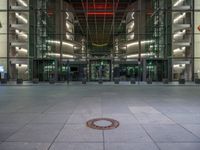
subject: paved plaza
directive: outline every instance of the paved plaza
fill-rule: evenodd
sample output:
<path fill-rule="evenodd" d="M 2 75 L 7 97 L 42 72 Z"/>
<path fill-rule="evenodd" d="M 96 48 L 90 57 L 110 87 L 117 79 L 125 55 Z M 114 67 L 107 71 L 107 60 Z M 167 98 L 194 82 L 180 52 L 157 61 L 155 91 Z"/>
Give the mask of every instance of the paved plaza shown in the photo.
<path fill-rule="evenodd" d="M 200 86 L 185 86 L 137 85 L 51 85 L 53 86 L 46 85 L 42 86 L 0 86 L 0 150 L 200 150 Z M 120 125 L 118 128 L 111 130 L 97 130 L 91 129 L 86 126 L 86 122 L 91 119 L 100 117 L 111 118 L 119 121 Z"/>

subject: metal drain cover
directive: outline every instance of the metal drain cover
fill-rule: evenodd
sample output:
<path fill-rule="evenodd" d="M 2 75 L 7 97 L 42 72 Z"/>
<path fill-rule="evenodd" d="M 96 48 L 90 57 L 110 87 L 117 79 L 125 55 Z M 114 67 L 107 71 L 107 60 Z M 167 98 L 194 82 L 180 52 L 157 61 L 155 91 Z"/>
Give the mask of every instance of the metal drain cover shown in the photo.
<path fill-rule="evenodd" d="M 92 119 L 88 121 L 87 120 L 86 126 L 87 124 L 87 127 L 98 130 L 109 130 L 117 128 L 119 126 L 119 122 L 113 119 L 107 118 L 94 118 L 96 119 Z"/>

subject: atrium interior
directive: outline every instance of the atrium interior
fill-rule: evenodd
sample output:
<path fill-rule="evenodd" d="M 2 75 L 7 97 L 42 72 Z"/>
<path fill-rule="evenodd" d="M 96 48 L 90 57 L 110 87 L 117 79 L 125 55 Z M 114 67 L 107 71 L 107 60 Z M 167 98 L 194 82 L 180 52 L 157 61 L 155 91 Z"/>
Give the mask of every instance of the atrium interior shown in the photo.
<path fill-rule="evenodd" d="M 0 41 L 1 45 L 0 58 L 0 69 L 1 77 L 11 81 L 19 79 L 26 81 L 30 81 L 37 79 L 44 82 L 52 80 L 64 82 L 67 81 L 83 81 L 81 80 L 94 81 L 102 80 L 105 81 L 113 81 L 117 79 L 121 81 L 129 81 L 132 79 L 139 81 L 145 81 L 150 80 L 158 82 L 165 80 L 172 81 L 177 81 L 181 79 L 188 81 L 194 81 L 200 77 L 200 48 L 199 44 L 200 38 L 199 34 L 200 30 L 199 10 L 200 6 L 199 0 L 102 0 L 19 0 L 1 0 L 0 4 Z"/>

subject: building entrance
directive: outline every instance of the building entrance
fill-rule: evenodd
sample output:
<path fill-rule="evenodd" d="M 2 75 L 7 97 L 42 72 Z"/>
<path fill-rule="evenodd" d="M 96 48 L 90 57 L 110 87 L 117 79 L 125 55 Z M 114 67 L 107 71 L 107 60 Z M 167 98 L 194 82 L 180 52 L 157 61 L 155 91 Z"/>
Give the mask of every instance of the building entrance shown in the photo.
<path fill-rule="evenodd" d="M 142 68 L 139 66 L 137 61 L 132 61 L 134 62 L 130 61 L 132 62 L 117 62 L 114 64 L 113 73 L 113 78 L 118 78 L 122 81 L 128 81 L 132 79 L 130 78 L 133 78 L 137 80 L 142 80 L 141 71 Z"/>
<path fill-rule="evenodd" d="M 62 62 L 60 66 L 59 67 L 60 72 L 59 70 L 58 80 L 61 81 L 81 81 L 83 79 L 87 78 L 87 64 L 83 63 L 70 62 L 68 61 L 66 62 Z"/>
<path fill-rule="evenodd" d="M 146 79 L 152 79 L 154 81 L 161 81 L 165 78 L 168 78 L 168 73 L 167 75 L 168 70 L 167 63 L 168 65 L 168 61 L 162 60 L 146 60 Z"/>
<path fill-rule="evenodd" d="M 111 81 L 111 60 L 103 60 L 97 59 L 99 60 L 90 60 L 90 80 L 92 81 L 96 81 L 101 79 L 105 81 Z"/>
<path fill-rule="evenodd" d="M 49 81 L 51 79 L 55 79 L 57 75 L 57 73 L 56 60 L 50 59 L 36 59 L 38 60 L 34 60 L 33 63 L 33 79 L 36 78 L 40 80 L 38 81 Z"/>
<path fill-rule="evenodd" d="M 153 60 L 151 59 L 147 60 L 143 60 L 139 65 L 138 61 L 114 62 L 108 59 L 92 59 L 86 62 L 86 61 L 82 62 L 78 61 L 62 61 L 61 63 L 53 59 L 49 59 L 43 60 L 38 59 L 33 61 L 33 78 L 37 78 L 41 81 L 48 81 L 51 79 L 58 81 L 81 81 L 86 78 L 89 81 L 96 81 L 100 80 L 107 81 L 111 81 L 117 78 L 121 81 L 129 81 L 134 78 L 137 81 L 145 81 L 150 78 L 152 81 L 161 81 L 165 78 L 168 78 L 168 61 L 162 60 Z"/>

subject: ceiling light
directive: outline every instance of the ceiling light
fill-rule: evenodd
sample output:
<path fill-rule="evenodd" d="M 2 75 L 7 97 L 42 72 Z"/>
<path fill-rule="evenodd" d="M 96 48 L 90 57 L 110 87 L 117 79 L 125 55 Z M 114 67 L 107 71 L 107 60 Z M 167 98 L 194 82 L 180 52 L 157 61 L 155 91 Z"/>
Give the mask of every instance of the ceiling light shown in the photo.
<path fill-rule="evenodd" d="M 135 24 L 133 21 L 132 24 L 131 23 L 130 28 L 134 28 Z"/>
<path fill-rule="evenodd" d="M 60 44 L 62 42 L 58 41 L 50 40 L 46 40 L 47 43 L 54 44 Z"/>
<path fill-rule="evenodd" d="M 173 68 L 185 68 L 186 66 L 186 64 L 175 64 L 174 63 Z"/>
<path fill-rule="evenodd" d="M 185 18 L 186 14 L 187 13 L 182 13 L 182 14 L 175 18 L 173 22 L 176 23 L 180 20 L 184 18 Z"/>
<path fill-rule="evenodd" d="M 155 56 L 155 54 L 153 53 L 141 53 L 140 56 L 142 57 L 151 56 Z M 138 58 L 139 56 L 139 54 L 130 54 L 132 55 L 127 55 L 127 58 Z"/>
<path fill-rule="evenodd" d="M 62 55 L 58 53 L 48 53 L 45 55 L 51 56 L 60 57 Z M 74 56 L 72 55 L 66 54 L 62 54 L 63 59 L 64 57 L 67 58 L 74 58 Z"/>
<path fill-rule="evenodd" d="M 73 47 L 74 45 L 70 43 L 66 42 L 62 42 L 62 44 L 66 46 L 70 46 Z"/>
<path fill-rule="evenodd" d="M 186 50 L 186 47 L 181 47 L 183 48 L 178 48 L 173 50 L 174 53 L 178 53 L 183 52 Z"/>
<path fill-rule="evenodd" d="M 139 57 L 139 54 L 133 54 L 131 55 L 127 55 L 127 58 L 135 58 Z"/>
<path fill-rule="evenodd" d="M 135 36 L 135 35 L 136 34 L 132 33 L 129 38 L 129 40 L 133 40 Z"/>
<path fill-rule="evenodd" d="M 186 30 L 181 31 L 177 32 L 173 35 L 174 39 L 178 37 L 183 36 L 186 32 Z"/>
<path fill-rule="evenodd" d="M 69 18 L 69 14 L 70 13 L 66 12 L 66 17 L 67 15 L 66 19 L 68 20 Z"/>
<path fill-rule="evenodd" d="M 27 68 L 29 66 L 26 64 L 15 64 L 17 68 L 22 67 Z"/>
<path fill-rule="evenodd" d="M 18 34 L 20 36 L 25 37 L 23 38 L 28 38 L 28 35 L 23 32 L 16 29 L 15 31 L 17 35 Z"/>
<path fill-rule="evenodd" d="M 176 3 L 175 2 L 173 6 L 175 7 L 182 3 L 184 0 L 178 0 Z"/>
<path fill-rule="evenodd" d="M 28 51 L 28 50 L 23 48 L 15 47 L 16 51 L 21 52 L 27 53 Z"/>
<path fill-rule="evenodd" d="M 154 42 L 154 40 L 149 40 L 145 41 L 141 41 L 141 44 L 149 44 Z"/>
<path fill-rule="evenodd" d="M 74 56 L 72 55 L 67 54 L 63 54 L 62 57 L 69 58 L 74 58 Z"/>
<path fill-rule="evenodd" d="M 70 28 L 70 26 L 68 22 L 66 22 L 66 27 L 69 28 Z"/>
<path fill-rule="evenodd" d="M 24 17 L 18 13 L 15 13 L 16 17 L 21 20 L 26 24 L 28 23 L 28 20 Z"/>
<path fill-rule="evenodd" d="M 134 42 L 126 45 L 128 46 L 126 47 L 135 46 L 139 44 L 139 42 Z"/>
<path fill-rule="evenodd" d="M 134 11 L 131 15 L 131 18 L 134 19 L 136 19 L 134 17 L 135 13 Z"/>
<path fill-rule="evenodd" d="M 72 40 L 71 39 L 70 35 L 66 33 L 66 37 L 68 40 Z"/>
<path fill-rule="evenodd" d="M 154 42 L 154 40 L 149 40 L 145 41 L 141 41 L 141 44 L 149 44 Z M 135 46 L 139 44 L 139 42 L 134 42 L 126 45 L 128 46 L 126 47 Z"/>
<path fill-rule="evenodd" d="M 45 42 L 52 44 L 59 44 L 60 46 L 61 42 L 60 41 L 48 40 Z M 69 46 L 73 47 L 74 45 L 70 43 L 66 42 L 62 42 L 62 45 Z"/>
<path fill-rule="evenodd" d="M 26 4 L 27 3 L 22 0 L 17 0 L 19 3 L 26 7 L 28 7 L 28 5 Z"/>
<path fill-rule="evenodd" d="M 114 13 L 112 12 L 88 12 L 87 15 L 114 15 Z"/>

